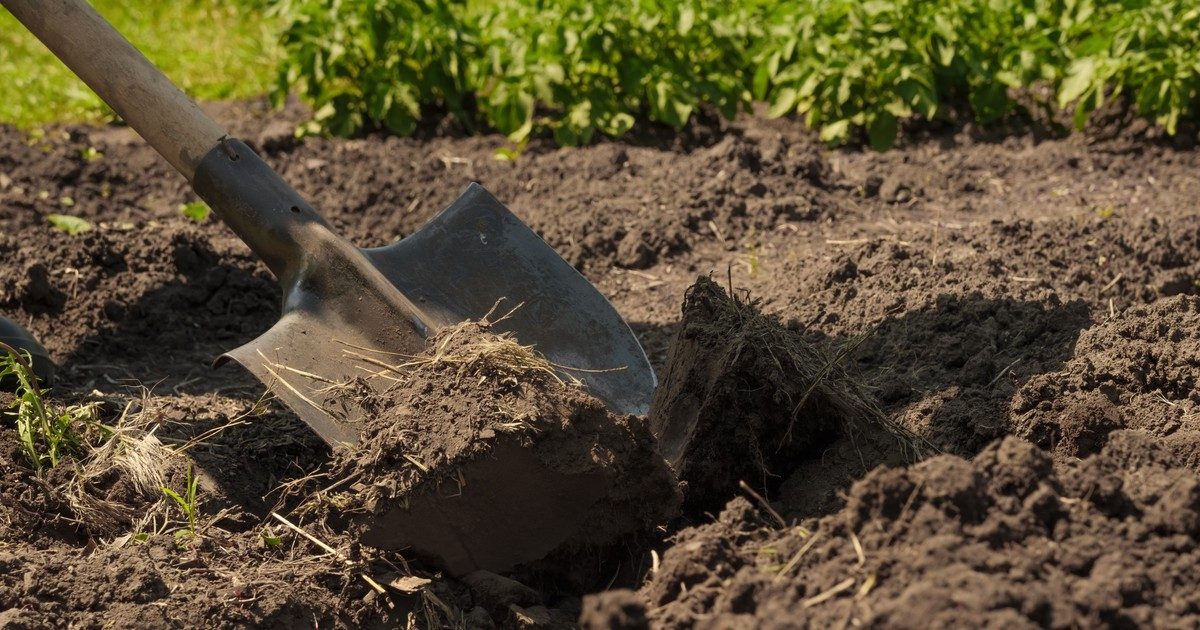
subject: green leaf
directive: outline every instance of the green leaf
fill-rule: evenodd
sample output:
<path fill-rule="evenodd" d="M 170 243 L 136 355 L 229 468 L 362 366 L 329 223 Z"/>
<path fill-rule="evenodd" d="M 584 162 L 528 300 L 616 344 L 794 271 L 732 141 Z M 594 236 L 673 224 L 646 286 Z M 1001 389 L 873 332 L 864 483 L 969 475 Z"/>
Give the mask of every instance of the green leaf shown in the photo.
<path fill-rule="evenodd" d="M 822 127 L 819 136 L 821 141 L 829 143 L 844 143 L 848 137 L 850 126 L 850 119 L 842 119 L 827 124 Z"/>
<path fill-rule="evenodd" d="M 788 87 L 776 91 L 768 112 L 768 116 L 774 118 L 786 115 L 792 112 L 795 108 L 799 95 L 796 89 Z"/>
<path fill-rule="evenodd" d="M 1084 58 L 1075 61 L 1069 66 L 1067 75 L 1060 86 L 1058 92 L 1058 104 L 1060 108 L 1064 108 L 1081 97 L 1093 86 L 1096 76 L 1096 61 L 1091 58 Z"/>
<path fill-rule="evenodd" d="M 689 5 L 685 5 L 681 10 L 678 25 L 678 31 L 681 35 L 685 35 L 694 27 L 696 16 L 694 8 Z"/>
<path fill-rule="evenodd" d="M 186 500 L 179 494 L 173 490 L 169 488 L 165 487 L 160 487 L 161 491 L 178 504 L 182 508 L 186 508 L 187 504 Z"/>
<path fill-rule="evenodd" d="M 766 95 L 770 80 L 770 73 L 766 63 L 761 63 L 756 66 L 755 74 L 752 81 L 752 90 L 753 94 L 756 99 L 763 99 Z"/>
<path fill-rule="evenodd" d="M 512 147 L 499 147 L 494 152 L 493 157 L 495 160 L 502 161 L 514 162 L 520 157 L 520 149 Z"/>
<path fill-rule="evenodd" d="M 204 202 L 199 200 L 180 205 L 179 209 L 183 215 L 196 223 L 203 223 L 208 219 L 211 213 L 211 208 Z"/>
<path fill-rule="evenodd" d="M 621 112 L 597 121 L 597 128 L 607 135 L 614 137 L 619 137 L 629 131 L 633 126 L 635 122 L 633 116 L 627 113 Z"/>
<path fill-rule="evenodd" d="M 70 235 L 75 235 L 87 232 L 92 229 L 91 223 L 84 219 L 79 217 L 69 215 L 57 214 L 49 214 L 46 218 L 55 228 L 64 232 Z"/>
<path fill-rule="evenodd" d="M 1088 120 L 1092 111 L 1099 108 L 1103 102 L 1103 92 L 1096 90 L 1081 98 L 1075 109 L 1074 118 L 1074 125 L 1077 130 L 1083 130 L 1086 126 Z"/>
<path fill-rule="evenodd" d="M 886 111 L 876 113 L 869 126 L 868 131 L 868 137 L 872 148 L 878 151 L 885 151 L 893 146 L 898 130 L 898 126 L 897 117 Z"/>
<path fill-rule="evenodd" d="M 682 100 L 674 100 L 671 104 L 674 116 L 671 124 L 677 128 L 682 128 L 689 120 L 693 111 L 693 105 Z"/>
<path fill-rule="evenodd" d="M 955 47 L 947 43 L 943 43 L 937 47 L 938 53 L 938 58 L 941 65 L 948 67 L 953 63 L 956 53 Z"/>

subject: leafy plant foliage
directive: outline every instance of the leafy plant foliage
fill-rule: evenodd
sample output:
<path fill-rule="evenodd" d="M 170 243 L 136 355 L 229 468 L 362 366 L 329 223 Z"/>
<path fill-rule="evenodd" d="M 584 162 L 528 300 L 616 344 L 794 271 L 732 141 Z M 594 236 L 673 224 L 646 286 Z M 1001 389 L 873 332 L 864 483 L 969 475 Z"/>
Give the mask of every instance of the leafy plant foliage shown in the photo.
<path fill-rule="evenodd" d="M 311 130 L 350 136 L 372 128 L 410 134 L 432 109 L 452 114 L 468 129 L 487 127 L 506 133 L 519 148 L 533 133 L 551 133 L 561 145 L 585 144 L 598 135 L 621 136 L 642 120 L 681 128 L 703 104 L 731 117 L 755 100 L 768 101 L 771 115 L 801 114 L 830 143 L 864 140 L 881 150 L 892 146 L 902 121 L 966 115 L 984 124 L 1011 113 L 1019 95 L 1024 106 L 1074 108 L 1079 127 L 1108 98 L 1128 95 L 1141 113 L 1174 134 L 1180 121 L 1194 116 L 1200 85 L 1200 0 L 789 0 L 338 0 L 279 0 L 274 9 L 286 24 L 276 98 L 297 90 L 314 104 L 316 113 Z"/>
<path fill-rule="evenodd" d="M 16 386 L 10 408 L 2 413 L 14 420 L 20 440 L 21 449 L 33 470 L 40 475 L 45 469 L 56 467 L 64 457 L 82 454 L 87 434 L 93 429 L 104 432 L 97 421 L 95 405 L 75 405 L 61 409 L 48 403 L 31 366 L 32 359 L 28 353 L 20 354 L 0 342 L 0 379 L 13 379 Z"/>
<path fill-rule="evenodd" d="M 183 539 L 193 537 L 197 534 L 197 529 L 199 518 L 199 506 L 198 497 L 199 479 L 189 464 L 186 475 L 184 488 L 182 492 L 178 492 L 167 487 L 161 487 L 162 492 L 173 501 L 185 517 L 186 526 L 177 530 L 175 534 L 177 539 Z"/>

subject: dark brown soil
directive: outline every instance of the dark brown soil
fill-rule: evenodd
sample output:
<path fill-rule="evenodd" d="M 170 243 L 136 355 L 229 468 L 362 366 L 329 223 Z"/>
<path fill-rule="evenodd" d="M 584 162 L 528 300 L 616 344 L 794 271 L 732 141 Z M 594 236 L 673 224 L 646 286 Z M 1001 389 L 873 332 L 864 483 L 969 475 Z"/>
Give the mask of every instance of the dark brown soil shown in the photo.
<path fill-rule="evenodd" d="M 1010 413 L 1014 423 L 1014 432 L 1062 457 L 1083 457 L 1099 451 L 1113 431 L 1123 428 L 1136 429 L 1164 439 L 1163 443 L 1174 452 L 1181 464 L 1200 470 L 1200 425 L 1194 420 L 1200 376 L 1200 303 L 1195 296 L 1177 296 L 1156 301 L 1153 305 L 1135 307 L 1081 333 L 1072 357 L 1060 371 L 1039 375 L 1026 382 L 1012 398 Z"/>
<path fill-rule="evenodd" d="M 877 469 L 855 484 L 843 510 L 795 528 L 781 528 L 765 520 L 745 498 L 734 499 L 715 522 L 681 532 L 639 595 L 585 603 L 584 626 L 606 627 L 614 605 L 630 618 L 646 616 L 652 625 L 666 627 L 824 627 L 854 625 L 911 628 L 938 627 L 1143 627 L 1188 626 L 1200 622 L 1200 598 L 1194 566 L 1200 529 L 1200 481 L 1169 452 L 1146 434 L 1121 430 L 1096 456 L 1057 464 L 1033 445 L 1010 436 L 988 447 L 971 461 L 941 455 L 909 468 Z"/>
<path fill-rule="evenodd" d="M 578 385 L 564 382 L 545 359 L 507 335 L 497 336 L 486 323 L 466 323 L 433 336 L 426 352 L 379 376 L 396 381 L 384 391 L 358 400 L 367 418 L 356 448 L 338 449 L 327 473 L 340 488 L 324 493 L 318 501 L 351 520 L 350 531 L 369 546 L 407 550 L 458 577 L 480 569 L 495 572 L 540 559 L 563 547 L 582 554 L 586 548 L 612 544 L 624 535 L 644 533 L 670 520 L 678 510 L 679 494 L 672 471 L 655 451 L 654 440 L 642 419 L 615 415 Z"/>
<path fill-rule="evenodd" d="M 280 483 L 329 482 L 327 448 L 237 368 L 209 369 L 211 359 L 267 330 L 278 315 L 278 288 L 241 242 L 216 221 L 192 224 L 178 210 L 193 198 L 179 178 L 125 128 L 52 129 L 39 139 L 5 128 L 0 135 L 0 311 L 33 329 L 62 367 L 54 401 L 104 400 L 103 420 L 114 423 L 124 409 L 171 447 L 212 431 L 185 459 L 200 469 L 203 516 L 220 519 L 196 543 L 180 546 L 169 532 L 138 541 L 95 532 L 7 450 L 0 464 L 0 619 L 40 624 L 191 625 L 345 626 L 461 623 L 543 627 L 585 614 L 587 624 L 666 627 L 796 619 L 820 626 L 845 623 L 995 625 L 1194 625 L 1194 476 L 1200 461 L 1195 423 L 1200 239 L 1200 154 L 1134 132 L 1047 139 L 1019 131 L 995 140 L 968 131 L 931 133 L 889 153 L 825 149 L 796 121 L 755 117 L 674 138 L 560 150 L 535 141 L 514 164 L 493 159 L 499 136 L 291 140 L 297 109 L 271 114 L 258 103 L 213 106 L 215 116 L 262 151 L 345 234 L 360 245 L 382 245 L 413 231 L 474 180 L 483 183 L 596 283 L 639 334 L 661 377 L 715 360 L 694 351 L 691 366 L 667 356 L 688 287 L 707 274 L 759 300 L 756 310 L 820 352 L 839 356 L 837 383 L 860 389 L 887 421 L 949 456 L 867 473 L 879 461 L 847 441 L 806 435 L 821 455 L 778 456 L 765 466 L 722 470 L 699 503 L 713 511 L 737 495 L 728 483 L 743 475 L 790 526 L 781 529 L 757 499 L 736 500 L 718 521 L 695 511 L 616 552 L 558 555 L 510 573 L 535 593 L 494 579 L 446 580 L 417 555 L 378 551 L 298 514 Z M 720 427 L 763 426 L 769 393 L 796 396 L 783 372 L 754 374 L 765 350 L 755 346 L 706 409 Z M 49 227 L 49 213 L 76 214 L 94 223 L 87 234 L 68 236 Z M 346 556 L 344 563 L 270 518 L 274 508 Z M 779 581 L 774 575 L 805 543 L 792 522 L 819 533 L 817 541 Z M 585 568 L 608 579 L 555 583 L 560 570 Z M 807 607 L 803 605 L 852 578 L 850 585 Z M 470 406 L 461 390 L 449 408 L 470 411 Z M 385 581 L 381 598 L 361 574 Z M 14 444 L 7 420 L 0 444 Z M 704 446 L 721 453 L 720 433 Z"/>

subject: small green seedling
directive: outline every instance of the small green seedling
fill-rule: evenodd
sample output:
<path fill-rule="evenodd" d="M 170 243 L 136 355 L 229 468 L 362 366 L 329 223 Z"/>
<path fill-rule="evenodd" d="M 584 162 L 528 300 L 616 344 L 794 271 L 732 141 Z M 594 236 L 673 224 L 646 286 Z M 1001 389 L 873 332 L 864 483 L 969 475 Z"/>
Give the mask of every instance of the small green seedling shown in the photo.
<path fill-rule="evenodd" d="M 211 213 L 211 209 L 204 201 L 193 201 L 179 206 L 179 210 L 188 218 L 197 223 L 202 223 L 206 221 Z"/>
<path fill-rule="evenodd" d="M 81 158 L 88 162 L 91 162 L 99 159 L 103 157 L 103 153 L 94 147 L 89 145 L 88 147 L 80 151 Z"/>
<path fill-rule="evenodd" d="M 761 270 L 761 259 L 760 261 L 761 246 L 757 241 L 751 240 L 742 244 L 746 251 L 748 272 L 751 278 L 756 278 Z M 752 239 L 754 235 L 752 230 L 750 236 Z"/>
<path fill-rule="evenodd" d="M 160 489 L 168 497 L 173 500 L 183 513 L 187 523 L 187 528 L 176 531 L 175 535 L 177 539 L 189 538 L 196 535 L 198 519 L 198 503 L 197 499 L 198 489 L 198 478 L 194 473 L 193 468 L 189 466 L 186 477 L 184 490 L 182 494 L 164 486 Z"/>
<path fill-rule="evenodd" d="M 87 232 L 92 229 L 91 223 L 84 219 L 75 216 L 59 214 L 49 214 L 46 219 L 56 228 L 70 235 L 75 235 Z"/>
<path fill-rule="evenodd" d="M 270 528 L 264 527 L 261 533 L 261 537 L 265 545 L 270 548 L 276 548 L 282 546 L 282 537 L 274 534 Z"/>
<path fill-rule="evenodd" d="M 85 443 L 85 432 L 89 426 L 98 426 L 95 414 L 95 405 L 75 405 L 58 412 L 51 409 L 44 398 L 45 390 L 39 388 L 31 366 L 31 356 L 26 352 L 18 353 L 7 345 L 0 343 L 0 379 L 13 378 L 17 385 L 11 410 L 6 414 L 15 417 L 21 448 L 35 472 L 40 475 L 45 469 L 55 467 L 65 456 L 82 454 Z"/>

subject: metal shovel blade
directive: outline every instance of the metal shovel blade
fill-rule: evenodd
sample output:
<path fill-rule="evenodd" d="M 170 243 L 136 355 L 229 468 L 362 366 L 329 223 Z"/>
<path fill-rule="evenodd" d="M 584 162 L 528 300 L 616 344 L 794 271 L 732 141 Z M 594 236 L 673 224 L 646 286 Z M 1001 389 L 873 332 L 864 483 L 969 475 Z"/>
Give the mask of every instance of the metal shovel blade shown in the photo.
<path fill-rule="evenodd" d="M 600 292 L 499 201 L 477 184 L 473 184 L 452 204 L 415 233 L 390 246 L 341 252 L 305 265 L 300 277 L 285 283 L 285 306 L 280 321 L 262 336 L 226 354 L 247 368 L 329 443 L 356 443 L 361 420 L 351 406 L 341 404 L 338 384 L 380 372 L 382 364 L 403 363 L 398 354 L 414 354 L 424 347 L 424 339 L 440 328 L 493 313 L 512 313 L 495 325 L 497 331 L 511 331 L 521 344 L 532 345 L 570 376 L 582 381 L 587 390 L 619 413 L 646 414 L 655 384 L 654 372 L 632 330 Z"/>

